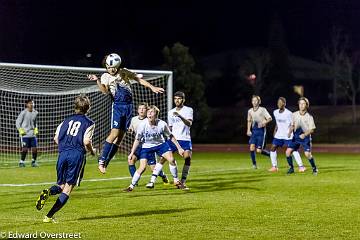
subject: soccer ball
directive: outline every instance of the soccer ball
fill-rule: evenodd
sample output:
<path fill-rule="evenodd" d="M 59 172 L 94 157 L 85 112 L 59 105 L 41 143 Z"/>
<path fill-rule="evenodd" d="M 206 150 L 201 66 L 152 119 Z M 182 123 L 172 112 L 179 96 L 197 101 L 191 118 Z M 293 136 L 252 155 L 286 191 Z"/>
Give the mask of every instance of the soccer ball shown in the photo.
<path fill-rule="evenodd" d="M 114 53 L 110 54 L 106 57 L 106 66 L 109 67 L 114 68 L 118 68 L 120 66 L 121 62 L 121 58 L 118 54 Z"/>

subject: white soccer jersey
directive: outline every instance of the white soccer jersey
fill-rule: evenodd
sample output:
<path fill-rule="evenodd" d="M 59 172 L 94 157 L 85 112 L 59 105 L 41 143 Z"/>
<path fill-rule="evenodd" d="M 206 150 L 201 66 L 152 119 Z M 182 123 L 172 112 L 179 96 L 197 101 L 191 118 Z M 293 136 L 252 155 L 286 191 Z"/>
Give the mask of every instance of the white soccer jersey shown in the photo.
<path fill-rule="evenodd" d="M 255 112 L 253 107 L 248 110 L 248 116 L 247 120 L 250 121 L 252 121 L 252 127 L 254 127 L 256 123 L 257 124 L 262 123 L 263 121 L 271 118 L 271 117 L 267 110 L 263 107 L 259 107 Z"/>
<path fill-rule="evenodd" d="M 294 125 L 294 129 L 296 130 L 300 128 L 304 131 L 302 132 L 308 132 L 306 131 L 312 130 L 316 128 L 313 117 L 307 112 L 303 115 L 301 115 L 299 111 L 295 112 L 294 112 L 292 116 L 292 120 Z"/>
<path fill-rule="evenodd" d="M 177 140 L 190 141 L 191 141 L 190 128 L 190 127 L 185 125 L 183 121 L 177 116 L 174 116 L 174 112 L 179 112 L 178 113 L 183 117 L 188 120 L 193 120 L 193 109 L 190 107 L 184 106 L 178 111 L 176 109 L 176 108 L 171 109 L 168 113 L 168 123 L 171 128 L 172 126 L 172 133 Z"/>
<path fill-rule="evenodd" d="M 282 112 L 279 111 L 279 109 L 275 110 L 273 113 L 274 116 L 276 121 L 277 129 L 277 130 L 274 137 L 278 139 L 291 140 L 293 136 L 292 132 L 290 137 L 288 137 L 289 130 L 291 126 L 292 120 L 292 112 L 285 108 L 286 109 Z"/>
<path fill-rule="evenodd" d="M 120 75 L 120 74 L 113 76 L 108 73 L 104 73 L 101 77 L 101 84 L 108 86 L 109 89 L 112 95 L 115 96 L 117 85 L 121 85 L 119 86 L 122 87 L 130 91 L 131 93 L 131 86 L 130 82 L 127 82 L 122 79 Z"/>
<path fill-rule="evenodd" d="M 132 118 L 131 121 L 129 129 L 135 133 L 136 136 L 137 132 L 138 127 L 142 122 L 147 121 L 147 118 L 146 117 L 142 119 L 138 116 L 136 116 Z"/>
<path fill-rule="evenodd" d="M 136 139 L 142 142 L 142 148 L 150 148 L 161 145 L 163 143 L 170 137 L 171 133 L 169 128 L 167 124 L 163 120 L 157 119 L 156 122 L 155 126 L 151 126 L 148 120 L 143 122 L 139 125 L 136 137 Z"/>

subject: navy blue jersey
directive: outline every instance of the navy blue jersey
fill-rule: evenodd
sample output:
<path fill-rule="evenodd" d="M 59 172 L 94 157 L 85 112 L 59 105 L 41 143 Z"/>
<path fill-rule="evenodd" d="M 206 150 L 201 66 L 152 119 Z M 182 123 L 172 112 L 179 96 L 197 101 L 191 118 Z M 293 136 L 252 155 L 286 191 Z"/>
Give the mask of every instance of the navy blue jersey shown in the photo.
<path fill-rule="evenodd" d="M 57 129 L 58 139 L 58 149 L 60 153 L 64 151 L 71 150 L 76 150 L 86 154 L 86 150 L 83 142 L 85 134 L 89 134 L 91 140 L 93 132 L 94 123 L 91 119 L 86 116 L 82 114 L 74 114 L 74 115 L 67 117 L 63 122 Z"/>

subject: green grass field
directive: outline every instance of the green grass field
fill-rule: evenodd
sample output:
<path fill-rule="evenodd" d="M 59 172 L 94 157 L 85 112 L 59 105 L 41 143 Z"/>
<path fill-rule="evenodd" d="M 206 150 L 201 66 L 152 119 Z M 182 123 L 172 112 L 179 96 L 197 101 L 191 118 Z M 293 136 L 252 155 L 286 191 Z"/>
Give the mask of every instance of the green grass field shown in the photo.
<path fill-rule="evenodd" d="M 163 184 L 160 180 L 153 191 L 144 187 L 149 178 L 150 172 L 146 172 L 137 188 L 131 194 L 120 191 L 130 183 L 126 161 L 113 161 L 110 166 L 106 175 L 99 175 L 95 159 L 88 159 L 84 181 L 80 187 L 74 190 L 66 206 L 56 216 L 59 224 L 43 224 L 42 219 L 57 198 L 51 198 L 42 211 L 35 210 L 35 202 L 40 191 L 55 181 L 55 162 L 44 163 L 38 168 L 27 167 L 23 169 L 12 167 L 0 168 L 0 232 L 33 233 L 37 232 L 58 233 L 81 233 L 82 239 L 358 239 L 360 235 L 359 201 L 360 197 L 360 155 L 320 154 L 315 155 L 320 171 L 318 176 L 313 176 L 309 168 L 306 173 L 287 176 L 284 156 L 280 155 L 280 172 L 274 174 L 267 172 L 269 161 L 261 156 L 258 160 L 260 169 L 252 170 L 248 154 L 226 153 L 195 153 L 193 159 L 193 164 L 188 184 L 191 189 L 188 193 Z M 4 184 L 31 184 L 36 185 L 24 186 L 4 186 Z M 182 167 L 183 161 L 178 161 Z M 89 181 L 95 179 L 100 181 Z"/>

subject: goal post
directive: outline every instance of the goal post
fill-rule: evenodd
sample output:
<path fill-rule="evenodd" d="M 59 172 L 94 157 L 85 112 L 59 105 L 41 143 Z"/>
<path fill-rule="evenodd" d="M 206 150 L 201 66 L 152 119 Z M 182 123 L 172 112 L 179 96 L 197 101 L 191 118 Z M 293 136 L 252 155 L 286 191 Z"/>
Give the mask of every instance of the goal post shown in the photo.
<path fill-rule="evenodd" d="M 34 109 L 38 111 L 38 122 L 39 133 L 37 137 L 38 141 L 38 162 L 56 161 L 57 147 L 53 140 L 56 127 L 62 122 L 64 118 L 74 113 L 74 98 L 80 94 L 86 94 L 91 99 L 91 109 L 87 115 L 95 122 L 95 131 L 92 144 L 97 148 L 101 147 L 111 128 L 111 109 L 112 101 L 110 97 L 100 92 L 95 82 L 87 79 L 87 74 L 96 74 L 99 78 L 105 72 L 104 68 L 73 67 L 65 66 L 35 65 L 28 64 L 0 63 L 0 130 L 1 134 L 0 143 L 0 166 L 16 166 L 20 158 L 21 142 L 15 123 L 17 116 L 25 107 L 25 101 L 30 98 L 34 100 Z M 166 121 L 167 113 L 172 107 L 173 80 L 171 71 L 130 70 L 144 75 L 144 79 L 154 85 L 165 89 L 165 94 L 156 94 L 132 80 L 134 110 L 133 114 L 136 115 L 137 106 L 141 101 L 158 106 L 160 110 L 160 118 Z M 134 137 L 128 133 L 121 145 L 121 153 L 128 154 Z M 27 166 L 31 157 L 31 150 L 27 155 Z"/>

